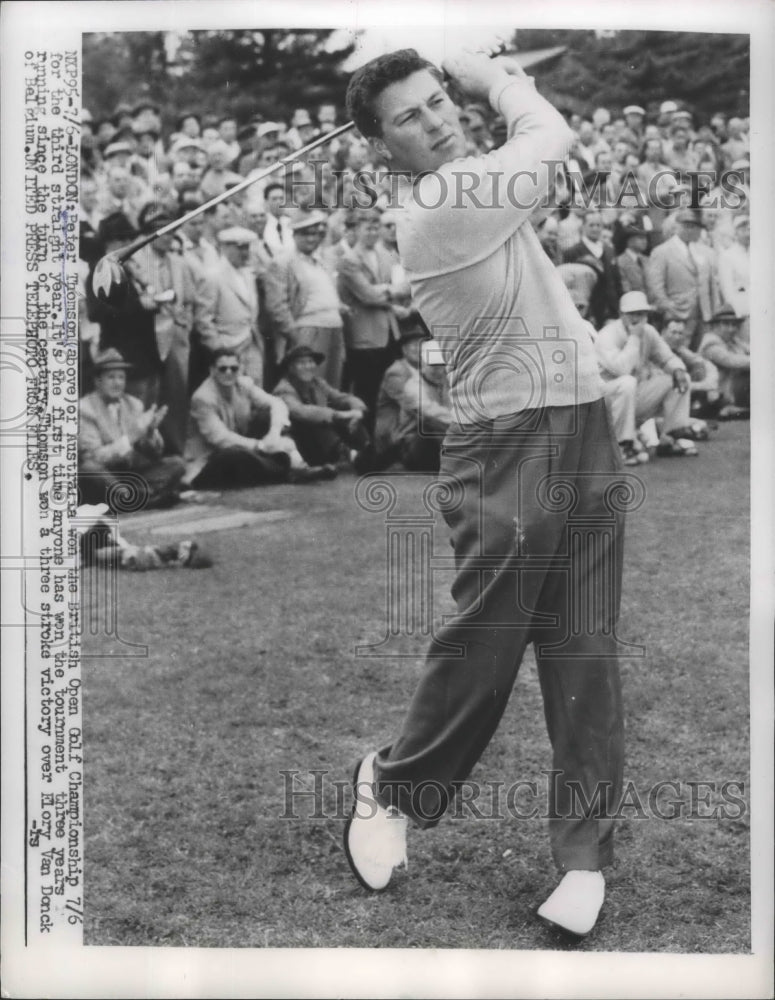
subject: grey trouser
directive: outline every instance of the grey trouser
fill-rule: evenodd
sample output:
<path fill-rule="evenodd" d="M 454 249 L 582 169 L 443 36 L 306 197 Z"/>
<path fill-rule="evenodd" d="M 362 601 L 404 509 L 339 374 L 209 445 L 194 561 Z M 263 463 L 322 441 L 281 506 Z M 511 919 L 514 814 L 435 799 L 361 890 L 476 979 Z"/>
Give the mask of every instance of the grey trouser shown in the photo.
<path fill-rule="evenodd" d="M 377 795 L 383 805 L 396 805 L 422 827 L 438 823 L 457 782 L 465 780 L 491 740 L 507 704 L 527 643 L 534 645 L 556 775 L 550 786 L 548 808 L 551 849 L 559 869 L 598 869 L 612 862 L 613 814 L 621 794 L 623 759 L 623 722 L 615 627 L 619 611 L 624 517 L 612 486 L 622 479 L 620 459 L 603 399 L 576 407 L 547 408 L 496 419 L 474 427 L 451 429 L 445 440 L 439 478 L 462 486 L 462 502 L 445 513 L 455 551 L 456 575 L 452 590 L 458 611 L 431 642 L 424 675 L 413 697 L 400 736 L 377 755 Z M 591 804 L 600 792 L 597 808 L 585 816 L 574 788 Z"/>

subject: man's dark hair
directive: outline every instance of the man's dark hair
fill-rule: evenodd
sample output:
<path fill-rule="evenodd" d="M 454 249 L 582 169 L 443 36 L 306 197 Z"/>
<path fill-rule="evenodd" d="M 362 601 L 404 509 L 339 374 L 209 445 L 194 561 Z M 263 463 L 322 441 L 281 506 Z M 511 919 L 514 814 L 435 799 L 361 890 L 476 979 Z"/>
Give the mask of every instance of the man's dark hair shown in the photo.
<path fill-rule="evenodd" d="M 415 49 L 401 49 L 372 60 L 354 72 L 349 83 L 346 96 L 347 113 L 363 136 L 369 138 L 381 135 L 381 127 L 375 113 L 374 103 L 379 96 L 389 85 L 403 80 L 418 71 L 427 70 L 441 82 L 442 74 L 434 64 L 421 57 Z"/>
<path fill-rule="evenodd" d="M 210 367 L 214 366 L 220 360 L 225 357 L 232 357 L 239 361 L 236 350 L 224 347 L 215 350 L 210 353 Z"/>
<path fill-rule="evenodd" d="M 263 193 L 265 198 L 273 190 L 277 189 L 282 191 L 285 195 L 285 184 L 281 182 L 277 181 L 272 181 L 265 186 Z"/>

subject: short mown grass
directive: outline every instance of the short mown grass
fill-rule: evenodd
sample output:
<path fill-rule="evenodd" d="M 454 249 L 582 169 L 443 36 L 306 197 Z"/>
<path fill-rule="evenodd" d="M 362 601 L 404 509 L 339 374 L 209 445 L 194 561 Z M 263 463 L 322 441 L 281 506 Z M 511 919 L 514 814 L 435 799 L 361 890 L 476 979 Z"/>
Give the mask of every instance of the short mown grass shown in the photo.
<path fill-rule="evenodd" d="M 346 782 L 359 755 L 393 737 L 422 666 L 425 639 L 418 635 L 400 638 L 401 656 L 385 659 L 354 656 L 355 644 L 378 641 L 385 630 L 385 516 L 366 512 L 353 501 L 354 477 L 345 475 L 334 483 L 233 492 L 219 502 L 244 509 L 289 509 L 289 520 L 203 536 L 216 561 L 210 570 L 123 574 L 119 583 L 119 636 L 148 645 L 147 657 L 106 655 L 129 650 L 115 640 L 88 639 L 83 669 L 86 754 L 86 943 L 96 945 L 549 949 L 567 946 L 534 918 L 534 909 L 557 882 L 542 821 L 476 818 L 466 809 L 429 832 L 409 831 L 410 866 L 383 895 L 369 896 L 353 880 L 341 849 Z M 621 638 L 645 645 L 645 657 L 622 662 L 627 720 L 627 778 L 643 795 L 659 781 L 678 781 L 688 802 L 687 782 L 748 782 L 748 425 L 723 425 L 696 459 L 665 459 L 639 470 L 647 490 L 646 503 L 629 518 Z M 727 818 L 640 819 L 633 812 L 619 824 L 616 863 L 608 875 L 608 897 L 598 929 L 578 947 L 594 951 L 745 952 L 750 948 L 748 812 Z M 501 727 L 471 777 L 475 782 L 540 780 L 550 758 L 534 661 L 526 658 Z M 315 796 L 296 797 L 297 819 L 285 819 L 288 771 L 297 771 L 295 791 L 314 791 L 314 770 L 321 770 L 326 818 L 315 818 Z M 420 481 L 401 480 L 401 496 L 410 511 L 422 512 Z M 436 614 L 451 610 L 447 573 L 436 578 Z M 437 525 L 437 551 L 448 554 L 444 526 Z M 134 535 L 130 516 L 121 524 L 132 541 L 152 540 Z"/>

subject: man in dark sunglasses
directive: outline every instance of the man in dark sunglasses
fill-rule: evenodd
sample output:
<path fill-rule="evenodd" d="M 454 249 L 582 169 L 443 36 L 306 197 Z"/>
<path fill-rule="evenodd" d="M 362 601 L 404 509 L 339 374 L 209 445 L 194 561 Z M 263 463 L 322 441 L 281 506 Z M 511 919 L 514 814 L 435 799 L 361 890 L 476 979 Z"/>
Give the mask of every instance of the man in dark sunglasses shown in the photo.
<path fill-rule="evenodd" d="M 212 487 L 260 485 L 283 482 L 300 483 L 333 478 L 338 474 L 333 466 L 308 466 L 299 453 L 293 440 L 286 432 L 289 426 L 288 408 L 285 402 L 261 389 L 242 369 L 238 356 L 230 349 L 224 348 L 213 353 L 209 376 L 193 395 L 191 403 L 191 419 L 186 451 L 187 469 L 185 479 L 186 483 Z"/>

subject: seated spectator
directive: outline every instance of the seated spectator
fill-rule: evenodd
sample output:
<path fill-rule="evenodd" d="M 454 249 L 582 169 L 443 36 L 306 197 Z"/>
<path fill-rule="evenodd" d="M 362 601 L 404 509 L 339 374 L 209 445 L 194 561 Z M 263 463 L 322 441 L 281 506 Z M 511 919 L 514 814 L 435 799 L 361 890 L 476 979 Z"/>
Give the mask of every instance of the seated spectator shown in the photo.
<path fill-rule="evenodd" d="M 180 482 L 186 469 L 182 459 L 176 456 L 162 457 L 163 441 L 158 428 L 166 414 L 166 407 L 152 406 L 146 410 L 140 400 L 126 393 L 126 372 L 129 366 L 116 349 L 108 349 L 95 359 L 94 390 L 79 401 L 79 486 L 81 502 L 113 504 L 118 496 L 147 494 L 146 508 L 172 505 L 180 498 Z"/>
<path fill-rule="evenodd" d="M 647 322 L 651 308 L 644 293 L 636 291 L 623 294 L 620 303 L 620 318 L 609 323 L 598 334 L 595 343 L 601 374 L 612 413 L 612 418 L 625 463 L 638 462 L 636 428 L 652 417 L 661 416 L 663 423 L 658 454 L 669 455 L 697 454 L 690 440 L 695 436 L 690 427 L 690 411 L 689 377 L 683 361 L 672 352 L 654 327 Z"/>
<path fill-rule="evenodd" d="M 422 321 L 415 320 L 406 325 L 401 337 L 402 357 L 393 363 L 386 371 L 379 390 L 375 428 L 375 464 L 382 469 L 397 461 L 412 471 L 438 472 L 443 438 L 452 418 L 445 370 L 442 364 L 431 364 L 423 360 L 423 351 L 433 344 Z"/>
<path fill-rule="evenodd" d="M 232 350 L 225 348 L 214 352 L 209 376 L 195 392 L 191 402 L 191 419 L 186 451 L 185 483 L 196 487 L 245 486 L 284 482 L 299 483 L 335 477 L 336 470 L 333 466 L 310 467 L 303 459 L 287 431 L 289 425 L 288 408 L 285 402 L 261 389 L 251 378 L 241 373 L 238 355 Z"/>
<path fill-rule="evenodd" d="M 662 332 L 662 337 L 673 352 L 684 362 L 691 381 L 690 390 L 691 394 L 690 411 L 692 417 L 712 417 L 717 415 L 721 401 L 721 395 L 719 389 L 719 371 L 711 361 L 690 350 L 688 344 L 688 337 L 683 320 L 670 320 Z"/>
<path fill-rule="evenodd" d="M 734 419 L 748 416 L 750 405 L 750 344 L 739 334 L 743 319 L 737 315 L 731 306 L 723 306 L 713 315 L 709 331 L 704 336 L 700 349 L 701 355 L 715 365 L 719 372 L 719 389 L 725 404 L 718 414 L 719 419 Z"/>
<path fill-rule="evenodd" d="M 563 263 L 558 265 L 557 270 L 572 297 L 574 304 L 582 317 L 587 318 L 589 313 L 589 306 L 591 297 L 598 280 L 599 275 L 592 264 L 580 261 L 573 263 Z"/>
<path fill-rule="evenodd" d="M 273 393 L 287 404 L 291 423 L 291 434 L 303 458 L 312 465 L 336 464 L 345 465 L 352 461 L 357 471 L 367 471 L 370 440 L 364 424 L 366 404 L 355 396 L 342 392 L 328 384 L 318 373 L 318 367 L 324 360 L 323 355 L 306 346 L 296 346 L 286 355 L 281 366 L 282 377 Z"/>

